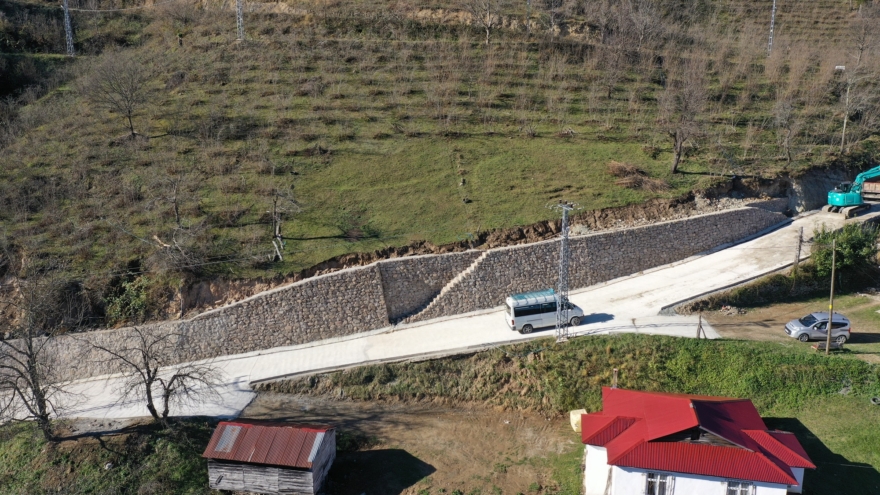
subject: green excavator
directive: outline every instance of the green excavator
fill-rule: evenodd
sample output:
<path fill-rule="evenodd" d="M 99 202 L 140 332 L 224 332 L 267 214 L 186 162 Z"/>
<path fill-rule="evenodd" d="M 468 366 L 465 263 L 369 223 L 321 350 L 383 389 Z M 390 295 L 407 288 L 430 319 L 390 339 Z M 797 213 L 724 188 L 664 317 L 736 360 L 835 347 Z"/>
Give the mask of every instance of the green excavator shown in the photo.
<path fill-rule="evenodd" d="M 828 193 L 828 204 L 822 208 L 822 211 L 840 213 L 849 218 L 871 208 L 872 204 L 865 200 L 880 201 L 880 182 L 873 182 L 869 180 L 880 177 L 880 165 L 860 174 L 851 182 L 842 182 Z"/>

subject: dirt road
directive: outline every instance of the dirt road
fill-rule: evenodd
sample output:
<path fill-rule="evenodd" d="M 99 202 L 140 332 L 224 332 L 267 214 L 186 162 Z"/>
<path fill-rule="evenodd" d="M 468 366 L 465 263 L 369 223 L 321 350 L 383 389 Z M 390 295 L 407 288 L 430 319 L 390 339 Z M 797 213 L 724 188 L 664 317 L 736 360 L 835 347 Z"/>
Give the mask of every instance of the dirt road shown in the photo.
<path fill-rule="evenodd" d="M 816 311 L 827 311 L 827 298 L 815 298 L 806 301 L 776 304 L 755 308 L 751 308 L 740 314 L 733 311 L 707 313 L 703 315 L 723 338 L 772 341 L 776 342 L 795 343 L 794 339 L 785 334 L 784 325 L 791 320 Z M 877 312 L 880 308 L 880 295 L 850 295 L 839 297 L 835 303 L 835 311 L 843 314 L 850 319 L 852 326 L 851 340 L 845 346 L 846 353 L 872 363 L 880 363 L 880 316 Z M 800 344 L 806 348 L 816 342 Z"/>
<path fill-rule="evenodd" d="M 549 419 L 529 413 L 496 410 L 478 407 L 463 408 L 421 403 L 409 404 L 390 402 L 372 403 L 268 393 L 260 393 L 241 417 L 334 425 L 338 428 L 341 447 L 345 450 L 339 454 L 328 478 L 327 495 L 413 494 L 442 493 L 483 494 L 556 493 L 551 477 L 553 460 L 559 455 L 581 450 L 578 433 L 573 432 L 567 421 L 559 418 Z"/>

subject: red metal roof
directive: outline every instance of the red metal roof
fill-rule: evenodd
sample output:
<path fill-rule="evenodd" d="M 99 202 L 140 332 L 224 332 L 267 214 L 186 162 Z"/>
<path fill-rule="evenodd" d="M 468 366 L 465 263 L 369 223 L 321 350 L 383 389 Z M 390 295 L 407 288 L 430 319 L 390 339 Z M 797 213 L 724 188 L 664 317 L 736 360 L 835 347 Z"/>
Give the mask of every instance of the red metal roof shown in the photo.
<path fill-rule="evenodd" d="M 743 432 L 759 444 L 761 449 L 776 457 L 787 465 L 793 467 L 808 468 L 815 469 L 816 467 L 811 461 L 806 453 L 796 438 L 794 434 L 788 432 L 778 431 L 747 430 Z"/>
<path fill-rule="evenodd" d="M 238 422 L 221 422 L 215 430 L 202 457 L 211 459 L 311 469 L 313 461 L 330 427 L 294 425 L 278 423 Z"/>
<path fill-rule="evenodd" d="M 676 442 L 643 442 L 617 458 L 608 460 L 609 464 L 662 471 L 757 481 L 790 485 L 796 485 L 797 481 L 789 468 L 780 466 L 761 454 L 737 447 L 725 447 L 713 445 Z"/>
<path fill-rule="evenodd" d="M 582 418 L 582 439 L 583 443 L 593 445 L 604 446 L 606 443 L 615 438 L 634 423 L 637 419 L 618 416 L 590 415 L 584 415 Z"/>
<path fill-rule="evenodd" d="M 680 394 L 671 394 L 603 388 L 603 412 L 582 415 L 582 438 L 584 443 L 606 447 L 609 464 L 629 467 L 793 485 L 798 484 L 790 468 L 795 467 L 815 468 L 793 434 L 766 430 L 766 426 L 750 400 Z M 682 441 L 668 441 L 670 436 L 696 428 L 709 432 L 736 445 L 732 447 Z"/>

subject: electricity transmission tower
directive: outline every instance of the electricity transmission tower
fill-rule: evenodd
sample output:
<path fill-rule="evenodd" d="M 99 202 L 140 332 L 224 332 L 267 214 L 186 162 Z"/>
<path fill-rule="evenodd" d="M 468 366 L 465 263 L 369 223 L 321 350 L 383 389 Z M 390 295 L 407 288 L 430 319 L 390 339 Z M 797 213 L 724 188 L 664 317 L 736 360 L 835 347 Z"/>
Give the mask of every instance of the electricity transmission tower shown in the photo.
<path fill-rule="evenodd" d="M 63 0 L 63 8 L 64 24 L 66 39 L 66 54 L 70 57 L 74 57 L 75 55 L 73 40 L 73 36 L 70 18 L 69 9 L 69 0 Z"/>
<path fill-rule="evenodd" d="M 580 208 L 577 204 L 561 201 L 560 203 L 548 206 L 549 208 L 561 211 L 562 215 L 561 230 L 560 255 L 559 275 L 557 291 L 556 336 L 558 342 L 563 342 L 568 340 L 570 323 L 569 288 L 568 280 L 570 259 L 569 230 L 568 220 L 569 212 Z"/>
<path fill-rule="evenodd" d="M 237 27 L 238 31 L 238 41 L 244 41 L 245 37 L 244 29 L 243 14 L 243 0 L 237 0 L 236 3 Z"/>
<path fill-rule="evenodd" d="M 773 4 L 772 8 L 770 29 L 768 45 L 768 57 L 772 50 L 774 30 L 775 24 L 775 18 L 777 9 L 777 5 L 776 0 L 773 0 Z"/>

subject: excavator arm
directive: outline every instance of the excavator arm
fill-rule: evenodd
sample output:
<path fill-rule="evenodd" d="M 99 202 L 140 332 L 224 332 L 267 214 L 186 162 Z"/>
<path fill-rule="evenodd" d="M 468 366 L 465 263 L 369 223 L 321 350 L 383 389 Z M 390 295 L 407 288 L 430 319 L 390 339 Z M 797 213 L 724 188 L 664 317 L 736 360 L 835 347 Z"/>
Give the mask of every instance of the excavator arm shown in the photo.
<path fill-rule="evenodd" d="M 856 192 L 860 193 L 862 191 L 864 183 L 869 180 L 880 176 L 880 166 L 878 166 L 859 174 L 854 180 L 852 185 L 851 192 Z"/>

